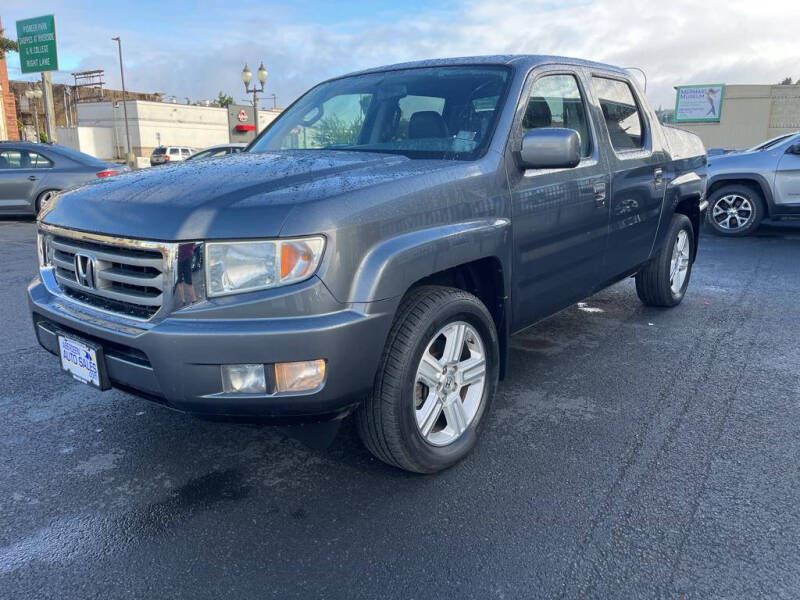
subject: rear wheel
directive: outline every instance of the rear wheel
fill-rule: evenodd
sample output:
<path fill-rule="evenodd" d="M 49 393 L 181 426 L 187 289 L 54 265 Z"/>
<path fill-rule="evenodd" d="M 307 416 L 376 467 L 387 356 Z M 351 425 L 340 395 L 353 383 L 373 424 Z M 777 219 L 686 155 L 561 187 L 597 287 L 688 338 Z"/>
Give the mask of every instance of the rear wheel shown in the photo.
<path fill-rule="evenodd" d="M 692 224 L 688 217 L 682 214 L 674 214 L 664 244 L 658 254 L 636 276 L 636 288 L 638 296 L 644 304 L 652 306 L 672 307 L 680 303 L 684 296 L 690 280 L 695 239 Z"/>
<path fill-rule="evenodd" d="M 400 306 L 383 354 L 372 393 L 358 409 L 356 416 L 360 436 L 369 450 L 378 458 L 390 464 L 414 472 L 431 473 L 447 468 L 462 459 L 475 445 L 478 431 L 496 388 L 498 376 L 498 341 L 493 319 L 479 299 L 463 290 L 437 286 L 425 286 L 410 291 Z"/>
<path fill-rule="evenodd" d="M 36 200 L 35 205 L 35 210 L 37 216 L 41 211 L 53 198 L 57 194 L 59 190 L 47 190 L 41 193 L 40 193 Z"/>
<path fill-rule="evenodd" d="M 706 220 L 713 232 L 725 236 L 742 236 L 747 235 L 755 231 L 762 221 L 764 214 L 764 205 L 761 196 L 752 188 L 742 185 L 730 185 L 717 189 L 709 199 L 709 206 L 706 213 Z"/>

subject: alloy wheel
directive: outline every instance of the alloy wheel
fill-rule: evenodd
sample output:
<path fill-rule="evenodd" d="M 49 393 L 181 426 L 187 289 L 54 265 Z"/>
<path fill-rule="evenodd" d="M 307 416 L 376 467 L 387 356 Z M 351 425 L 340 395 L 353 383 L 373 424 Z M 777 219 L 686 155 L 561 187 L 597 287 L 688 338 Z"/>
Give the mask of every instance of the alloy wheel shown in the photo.
<path fill-rule="evenodd" d="M 56 191 L 47 191 L 42 194 L 39 199 L 39 212 L 46 207 L 56 194 Z"/>
<path fill-rule="evenodd" d="M 751 200 L 739 194 L 729 194 L 719 198 L 714 204 L 711 215 L 713 220 L 717 227 L 721 229 L 730 231 L 742 229 L 748 225 L 754 216 L 754 210 Z"/>
<path fill-rule="evenodd" d="M 416 372 L 414 394 L 416 424 L 423 438 L 429 443 L 436 446 L 445 446 L 457 440 L 469 426 L 479 411 L 483 399 L 487 373 L 485 345 L 474 326 L 462 321 L 456 321 L 448 324 L 438 331 L 426 346 Z"/>
<path fill-rule="evenodd" d="M 690 246 L 688 234 L 685 229 L 681 229 L 678 233 L 673 249 L 670 265 L 670 287 L 673 294 L 679 294 L 683 286 L 687 276 L 690 260 Z"/>

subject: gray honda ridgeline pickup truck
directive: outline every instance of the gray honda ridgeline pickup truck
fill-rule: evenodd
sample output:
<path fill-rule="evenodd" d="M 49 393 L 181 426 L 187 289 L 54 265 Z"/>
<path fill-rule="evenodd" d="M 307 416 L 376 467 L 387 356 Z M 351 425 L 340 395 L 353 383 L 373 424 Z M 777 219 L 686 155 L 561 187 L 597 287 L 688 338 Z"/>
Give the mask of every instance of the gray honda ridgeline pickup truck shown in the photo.
<path fill-rule="evenodd" d="M 504 370 L 509 336 L 623 278 L 635 275 L 637 294 L 646 305 L 668 307 L 680 304 L 689 283 L 705 201 L 706 154 L 697 136 L 662 126 L 625 70 L 601 64 L 547 56 L 500 56 L 427 61 L 372 69 L 320 83 L 294 103 L 240 155 L 129 173 L 60 194 L 39 217 L 40 275 L 28 288 L 37 339 L 73 377 L 102 389 L 114 386 L 193 414 L 295 420 L 332 420 L 353 412 L 364 444 L 381 460 L 411 471 L 434 472 L 454 464 L 471 450 Z"/>

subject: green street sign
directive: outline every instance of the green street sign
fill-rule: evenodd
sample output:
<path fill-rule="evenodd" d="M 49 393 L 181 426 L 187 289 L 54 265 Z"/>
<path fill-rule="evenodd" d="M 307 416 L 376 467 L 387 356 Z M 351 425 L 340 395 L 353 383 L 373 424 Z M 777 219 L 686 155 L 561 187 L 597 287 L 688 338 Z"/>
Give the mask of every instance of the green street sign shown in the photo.
<path fill-rule="evenodd" d="M 22 20 L 16 22 L 20 61 L 22 73 L 31 73 L 58 70 L 58 65 L 54 16 L 49 14 L 44 16 Z"/>

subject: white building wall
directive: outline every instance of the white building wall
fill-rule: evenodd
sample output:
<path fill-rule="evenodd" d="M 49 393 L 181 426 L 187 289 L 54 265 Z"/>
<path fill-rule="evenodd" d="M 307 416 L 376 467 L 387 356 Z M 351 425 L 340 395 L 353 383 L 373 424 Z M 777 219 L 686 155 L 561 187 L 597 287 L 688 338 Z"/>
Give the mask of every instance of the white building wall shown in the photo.
<path fill-rule="evenodd" d="M 59 143 L 103 160 L 112 160 L 117 158 L 113 129 L 109 127 L 57 127 L 57 138 Z"/>

